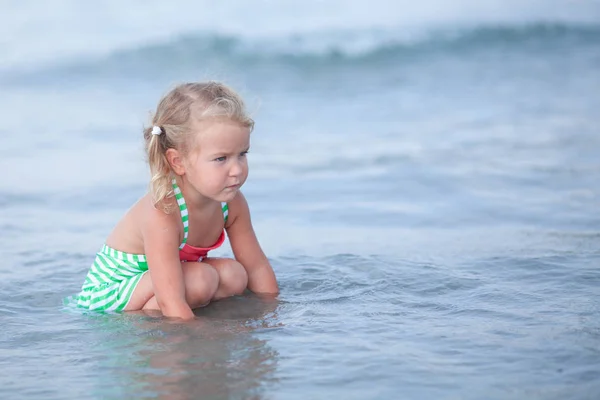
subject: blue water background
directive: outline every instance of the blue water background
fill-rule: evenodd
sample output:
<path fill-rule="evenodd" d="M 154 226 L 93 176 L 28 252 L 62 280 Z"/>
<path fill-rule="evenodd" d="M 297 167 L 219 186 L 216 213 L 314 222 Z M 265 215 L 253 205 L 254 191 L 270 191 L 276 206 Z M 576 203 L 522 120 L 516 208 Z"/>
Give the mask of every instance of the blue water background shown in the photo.
<path fill-rule="evenodd" d="M 600 9 L 599 1 L 422 1 L 417 4 L 401 1 L 210 2 L 206 1 L 84 3 L 60 0 L 44 3 L 29 1 L 0 3 L 4 22 L 0 28 L 0 170 L 0 322 L 0 398 L 233 398 L 298 399 L 339 397 L 349 399 L 595 399 L 600 397 Z M 148 177 L 140 133 L 159 97 L 177 81 L 222 79 L 243 93 L 256 120 L 250 156 L 250 177 L 245 187 L 258 237 L 278 276 L 282 294 L 275 301 L 251 295 L 218 302 L 198 311 L 195 322 L 184 326 L 140 315 L 84 315 L 63 310 L 61 298 L 78 290 L 95 253 L 120 216 L 146 190 Z M 215 255 L 232 255 L 227 245 Z"/>

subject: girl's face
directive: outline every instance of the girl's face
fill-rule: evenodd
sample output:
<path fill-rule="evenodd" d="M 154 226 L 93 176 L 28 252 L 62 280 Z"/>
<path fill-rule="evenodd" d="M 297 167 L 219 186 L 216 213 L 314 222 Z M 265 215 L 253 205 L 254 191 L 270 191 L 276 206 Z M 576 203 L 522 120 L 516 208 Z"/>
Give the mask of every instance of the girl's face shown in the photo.
<path fill-rule="evenodd" d="M 201 196 L 220 202 L 228 202 L 232 200 L 246 180 L 248 175 L 248 167 L 246 155 L 249 149 L 250 141 L 250 130 L 233 121 L 225 120 L 213 120 L 197 125 L 198 132 L 193 140 L 191 150 L 187 156 L 183 158 L 183 166 L 185 170 L 183 177 Z"/>

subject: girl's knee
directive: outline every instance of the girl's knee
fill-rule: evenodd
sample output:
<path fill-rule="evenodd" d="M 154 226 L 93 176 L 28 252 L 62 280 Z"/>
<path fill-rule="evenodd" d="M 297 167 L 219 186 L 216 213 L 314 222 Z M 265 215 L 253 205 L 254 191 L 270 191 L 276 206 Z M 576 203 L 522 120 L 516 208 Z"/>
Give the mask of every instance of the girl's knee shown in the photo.
<path fill-rule="evenodd" d="M 248 278 L 246 270 L 240 263 L 234 260 L 227 260 L 223 265 L 218 268 L 220 283 L 220 287 L 227 291 L 229 295 L 238 295 L 243 293 L 247 286 L 248 282 Z"/>
<path fill-rule="evenodd" d="M 198 263 L 185 263 L 184 272 L 186 291 L 186 299 L 192 308 L 208 304 L 215 294 L 219 287 L 219 275 L 216 270 L 209 265 Z"/>

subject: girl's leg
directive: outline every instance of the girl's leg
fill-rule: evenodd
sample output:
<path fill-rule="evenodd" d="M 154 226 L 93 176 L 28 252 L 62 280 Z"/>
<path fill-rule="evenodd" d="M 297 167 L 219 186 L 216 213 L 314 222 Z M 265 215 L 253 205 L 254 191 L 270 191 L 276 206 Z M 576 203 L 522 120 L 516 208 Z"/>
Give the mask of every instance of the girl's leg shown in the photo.
<path fill-rule="evenodd" d="M 212 266 L 218 272 L 219 278 L 219 285 L 217 290 L 212 299 L 213 300 L 217 300 L 237 295 L 242 294 L 246 288 L 248 283 L 248 278 L 246 270 L 240 263 L 235 260 L 227 258 L 208 258 L 202 261 Z"/>
<path fill-rule="evenodd" d="M 219 286 L 219 276 L 215 268 L 208 264 L 195 262 L 186 262 L 181 263 L 185 283 L 186 293 L 186 300 L 192 309 L 208 304 L 215 295 Z M 145 309 L 156 310 L 160 309 L 155 297 L 151 279 L 149 273 L 145 273 L 139 281 L 125 310 L 130 311 Z"/>

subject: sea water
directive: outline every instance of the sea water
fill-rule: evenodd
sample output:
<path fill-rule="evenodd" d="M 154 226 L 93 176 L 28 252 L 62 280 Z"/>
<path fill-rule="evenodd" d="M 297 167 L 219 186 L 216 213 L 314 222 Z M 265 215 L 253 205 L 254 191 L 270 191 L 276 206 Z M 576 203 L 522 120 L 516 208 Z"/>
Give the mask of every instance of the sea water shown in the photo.
<path fill-rule="evenodd" d="M 502 1 L 286 1 L 272 2 L 146 1 L 82 3 L 74 0 L 3 2 L 0 49 L 0 210 L 0 399 L 126 398 L 411 399 L 598 399 L 600 390 L 600 2 L 592 0 Z M 160 96 L 178 81 L 224 79 L 244 96 L 256 121 L 249 158 L 250 176 L 243 190 L 249 202 L 256 233 L 275 270 L 282 291 L 276 300 L 248 294 L 197 309 L 197 320 L 183 325 L 148 316 L 75 313 L 62 307 L 62 298 L 78 291 L 95 254 L 118 219 L 147 189 L 148 174 L 140 134 Z M 227 244 L 213 255 L 232 256 Z"/>

